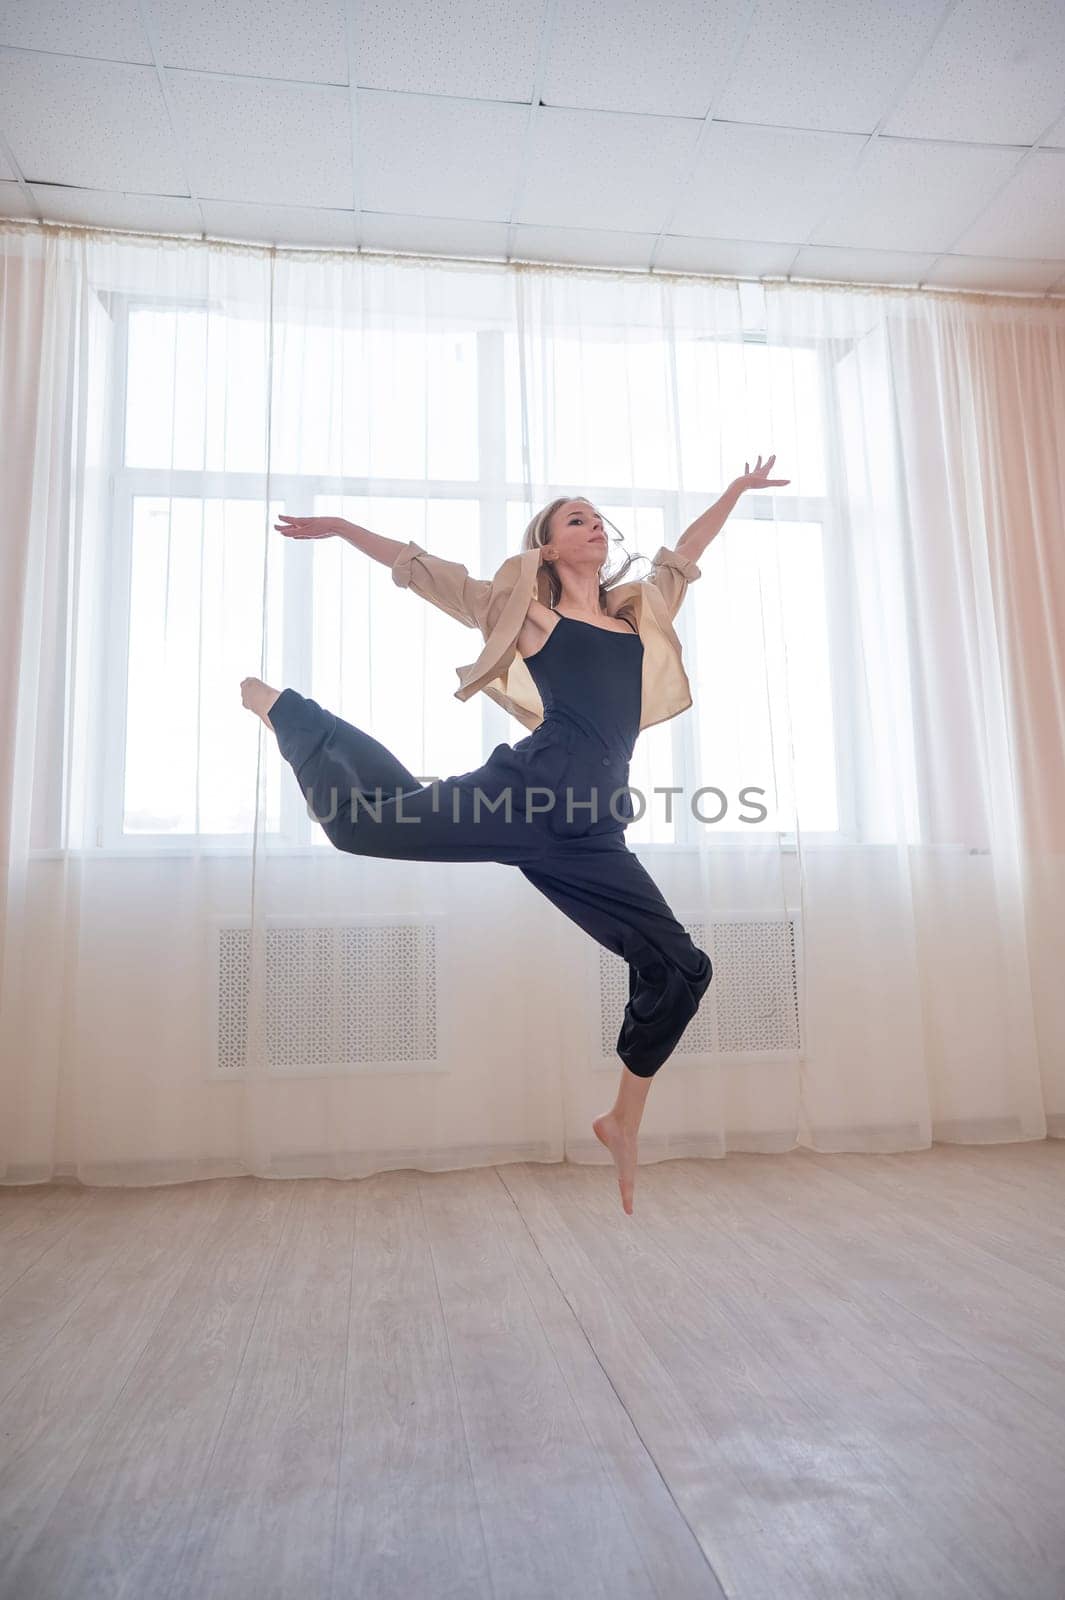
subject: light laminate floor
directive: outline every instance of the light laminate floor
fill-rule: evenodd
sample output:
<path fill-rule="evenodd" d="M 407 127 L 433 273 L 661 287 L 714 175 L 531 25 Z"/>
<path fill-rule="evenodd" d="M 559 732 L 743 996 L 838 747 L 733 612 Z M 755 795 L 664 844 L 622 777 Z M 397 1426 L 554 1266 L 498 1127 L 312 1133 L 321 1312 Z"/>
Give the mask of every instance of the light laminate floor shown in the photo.
<path fill-rule="evenodd" d="M 224 1180 L 147 1189 L 0 1188 L 0 1595 L 5 1600 L 237 1600 L 248 1597 L 468 1600 L 688 1600 L 1061 1600 L 1065 1593 L 1065 1141 L 879 1155 L 792 1154 L 665 1162 L 640 1168 L 634 1218 L 623 1215 L 610 1167 L 515 1165 L 444 1174 L 390 1173 L 355 1182 Z"/>

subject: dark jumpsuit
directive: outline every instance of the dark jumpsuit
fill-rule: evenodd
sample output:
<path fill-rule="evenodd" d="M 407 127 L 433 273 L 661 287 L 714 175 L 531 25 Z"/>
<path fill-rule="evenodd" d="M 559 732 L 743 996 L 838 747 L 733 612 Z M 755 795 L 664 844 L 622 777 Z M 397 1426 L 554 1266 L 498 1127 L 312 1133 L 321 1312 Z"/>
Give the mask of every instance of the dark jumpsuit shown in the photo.
<path fill-rule="evenodd" d="M 292 689 L 283 690 L 268 714 L 282 754 L 296 774 L 310 812 L 337 849 L 364 856 L 449 862 L 490 861 L 513 865 L 573 922 L 629 964 L 629 992 L 616 1048 L 621 1061 L 637 1076 L 650 1078 L 669 1057 L 696 1011 L 714 973 L 709 956 L 694 944 L 649 874 L 625 842 L 624 829 L 635 815 L 627 788 L 629 764 L 640 723 L 643 642 L 635 631 L 626 635 L 556 613 L 557 621 L 543 646 L 525 661 L 546 709 L 541 725 L 514 745 L 498 744 L 480 768 L 423 785 L 382 743 Z"/>

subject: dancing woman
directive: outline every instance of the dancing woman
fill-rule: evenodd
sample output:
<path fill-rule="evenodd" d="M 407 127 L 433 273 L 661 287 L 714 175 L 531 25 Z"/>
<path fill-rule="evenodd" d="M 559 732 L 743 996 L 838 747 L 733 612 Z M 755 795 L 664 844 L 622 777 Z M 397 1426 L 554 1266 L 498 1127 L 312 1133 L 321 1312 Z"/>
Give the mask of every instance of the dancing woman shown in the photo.
<path fill-rule="evenodd" d="M 336 849 L 364 856 L 453 862 L 490 861 L 512 865 L 574 922 L 628 963 L 629 992 L 616 1048 L 623 1068 L 614 1107 L 594 1120 L 593 1131 L 614 1157 L 624 1211 L 632 1215 L 638 1132 L 650 1084 L 692 1019 L 714 974 L 709 956 L 693 943 L 624 837 L 634 813 L 626 783 L 637 732 L 686 710 L 693 703 L 673 622 L 689 583 L 701 576 L 697 562 L 744 492 L 788 483 L 768 478 L 774 456 L 746 470 L 686 531 L 674 549 L 660 547 L 645 580 L 625 581 L 632 557 L 611 577 L 602 576 L 608 549 L 603 519 L 585 497 L 552 500 L 529 523 L 520 553 L 505 560 L 492 580 L 474 579 L 462 565 L 338 519 L 282 516 L 276 530 L 294 539 L 339 536 L 391 568 L 393 580 L 481 633 L 485 645 L 474 663 L 457 669 L 461 701 L 482 690 L 531 731 L 514 745 L 499 744 L 475 770 L 423 785 L 382 743 L 289 687 L 279 691 L 255 677 L 242 680 L 242 701 L 276 734 L 281 753 L 295 773 L 313 814 Z"/>

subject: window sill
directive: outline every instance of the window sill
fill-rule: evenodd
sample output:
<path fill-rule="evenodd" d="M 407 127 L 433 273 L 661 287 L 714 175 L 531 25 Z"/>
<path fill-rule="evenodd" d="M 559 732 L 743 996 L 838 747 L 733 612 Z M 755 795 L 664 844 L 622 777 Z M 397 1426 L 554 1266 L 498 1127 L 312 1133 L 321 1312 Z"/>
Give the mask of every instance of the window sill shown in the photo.
<path fill-rule="evenodd" d="M 246 843 L 188 844 L 170 844 L 155 842 L 102 847 L 35 849 L 29 852 L 30 860 L 58 860 L 66 858 L 133 861 L 195 858 L 246 859 L 252 855 L 253 845 L 250 837 Z M 701 848 L 728 853 L 764 852 L 776 846 L 782 854 L 799 854 L 799 846 L 794 837 L 746 836 L 734 832 L 715 837 L 704 844 L 629 840 L 630 848 L 641 853 L 668 856 L 697 855 Z M 802 835 L 802 849 L 865 850 L 896 850 L 895 843 L 863 844 L 850 837 L 834 833 L 812 833 Z M 259 852 L 272 858 L 310 858 L 329 859 L 338 854 L 329 844 L 297 845 L 259 840 Z M 965 851 L 967 847 L 960 845 L 924 846 L 928 849 Z"/>

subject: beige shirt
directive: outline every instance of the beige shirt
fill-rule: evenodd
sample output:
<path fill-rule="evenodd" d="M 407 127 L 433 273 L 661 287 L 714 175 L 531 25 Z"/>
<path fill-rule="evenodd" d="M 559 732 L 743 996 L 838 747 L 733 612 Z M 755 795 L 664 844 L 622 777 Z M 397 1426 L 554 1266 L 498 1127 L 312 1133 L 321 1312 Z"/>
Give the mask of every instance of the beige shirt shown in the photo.
<path fill-rule="evenodd" d="M 542 567 L 542 547 L 507 557 L 491 580 L 472 578 L 464 565 L 430 554 L 411 540 L 390 569 L 397 586 L 407 587 L 465 625 L 479 629 L 485 644 L 475 661 L 456 669 L 460 684 L 454 696 L 464 702 L 480 689 L 532 731 L 544 720 L 544 707 L 534 681 L 515 644 L 533 597 L 549 604 L 549 574 Z M 653 572 L 643 579 L 625 582 L 607 591 L 605 602 L 608 615 L 632 620 L 643 642 L 641 730 L 679 714 L 693 703 L 682 659 L 682 647 L 672 625 L 689 584 L 702 574 L 694 561 L 663 545 L 653 558 Z"/>

